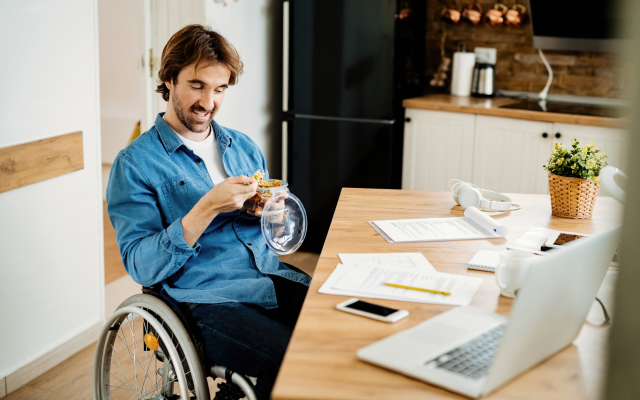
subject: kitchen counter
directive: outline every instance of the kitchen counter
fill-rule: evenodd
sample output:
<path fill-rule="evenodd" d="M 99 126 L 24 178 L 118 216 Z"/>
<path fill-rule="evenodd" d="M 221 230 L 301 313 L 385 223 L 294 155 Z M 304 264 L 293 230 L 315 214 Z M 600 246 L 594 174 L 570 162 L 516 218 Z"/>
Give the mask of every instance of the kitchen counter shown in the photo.
<path fill-rule="evenodd" d="M 502 106 L 516 103 L 523 100 L 503 97 L 486 98 L 466 97 L 461 97 L 445 94 L 438 94 L 403 100 L 403 107 L 409 108 L 433 110 L 454 112 L 510 118 L 548 122 L 555 122 L 571 124 L 619 128 L 625 128 L 627 120 L 623 118 L 619 118 L 583 115 L 525 110 L 519 109 L 499 108 Z"/>

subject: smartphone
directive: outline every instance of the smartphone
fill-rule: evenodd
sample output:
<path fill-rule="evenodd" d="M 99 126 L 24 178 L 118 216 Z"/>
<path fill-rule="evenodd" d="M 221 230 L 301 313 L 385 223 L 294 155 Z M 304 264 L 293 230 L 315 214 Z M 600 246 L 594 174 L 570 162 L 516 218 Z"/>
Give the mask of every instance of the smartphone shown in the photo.
<path fill-rule="evenodd" d="M 394 323 L 408 316 L 409 315 L 408 311 L 395 309 L 382 306 L 362 301 L 356 298 L 353 298 L 337 304 L 336 308 L 339 310 L 385 322 Z"/>
<path fill-rule="evenodd" d="M 589 235 L 578 234 L 574 233 L 564 232 L 558 232 L 556 237 L 556 234 L 551 235 L 543 247 L 543 251 L 545 251 L 545 246 L 547 249 L 560 248 L 567 244 L 584 237 Z"/>
<path fill-rule="evenodd" d="M 581 235 L 565 233 L 560 233 L 558 237 L 554 242 L 553 245 L 559 246 L 564 245 L 573 241 L 581 238 L 585 236 Z"/>

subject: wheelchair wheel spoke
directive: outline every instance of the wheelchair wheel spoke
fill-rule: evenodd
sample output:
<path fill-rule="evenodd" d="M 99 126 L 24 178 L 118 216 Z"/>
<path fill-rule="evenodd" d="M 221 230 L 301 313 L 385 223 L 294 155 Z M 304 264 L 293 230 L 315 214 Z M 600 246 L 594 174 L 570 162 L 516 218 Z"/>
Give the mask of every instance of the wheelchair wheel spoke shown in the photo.
<path fill-rule="evenodd" d="M 122 367 L 116 352 L 112 343 L 112 350 L 113 354 L 116 358 L 116 364 L 119 368 L 123 374 L 123 376 L 125 380 L 125 382 L 124 382 L 131 394 L 134 399 L 134 400 L 137 398 L 136 397 L 127 380 L 128 376 Z M 140 390 L 136 390 L 136 395 L 139 391 Z M 129 380 L 131 380 L 133 384 L 134 383 L 131 379 L 130 377 Z M 112 375 L 114 374 L 110 372 L 111 376 Z M 118 381 L 123 382 L 119 380 L 118 378 Z"/>
<path fill-rule="evenodd" d="M 149 380 L 150 385 L 153 389 L 152 392 L 157 391 L 159 390 L 157 386 L 157 373 L 155 374 L 156 378 L 155 382 L 152 381 L 151 377 L 147 376 L 149 375 L 147 374 L 145 379 L 148 378 Z M 149 359 L 148 361 L 148 365 L 146 371 L 150 371 L 152 360 L 153 362 L 155 358 L 152 354 L 152 359 Z M 146 354 L 148 352 L 145 352 L 145 356 Z M 146 384 L 145 386 L 145 391 L 146 389 Z"/>
<path fill-rule="evenodd" d="M 149 370 L 151 362 L 151 360 L 148 360 L 148 355 L 150 348 L 149 350 L 146 346 L 146 342 L 143 348 L 147 348 L 147 349 L 148 350 L 144 351 L 145 355 L 145 363 L 147 366 L 147 371 Z M 143 338 L 143 342 L 144 344 L 144 340 L 145 332 L 147 332 L 148 324 L 148 323 L 143 317 L 143 322 L 142 326 L 143 328 L 142 332 Z M 149 383 L 153 385 L 153 383 L 151 382 Z M 149 376 L 150 382 L 151 378 Z"/>
<path fill-rule="evenodd" d="M 172 378 L 172 379 L 162 385 L 162 388 L 163 390 L 169 388 L 169 385 L 176 383 L 179 383 L 176 378 Z M 190 371 L 186 373 L 185 376 L 186 378 L 189 374 L 190 376 Z M 143 396 L 147 394 L 151 393 L 153 392 L 148 392 L 143 395 Z"/>
<path fill-rule="evenodd" d="M 125 382 L 123 382 L 115 375 L 110 371 L 110 376 L 111 376 L 117 380 L 119 382 L 124 385 L 127 385 L 127 390 L 130 390 L 130 386 L 129 388 L 127 381 L 126 383 L 126 379 L 125 377 Z"/>
<path fill-rule="evenodd" d="M 128 388 L 120 387 L 121 386 L 109 385 L 105 385 L 108 387 L 120 389 L 126 390 L 130 390 Z"/>
<path fill-rule="evenodd" d="M 150 363 L 148 365 L 146 362 L 147 357 L 147 353 L 145 350 L 145 363 L 142 362 L 142 355 L 140 352 L 140 347 L 137 340 L 135 340 L 135 320 L 132 320 L 130 326 L 131 334 L 133 338 L 133 345 L 138 353 L 139 359 L 138 364 L 144 373 L 144 379 L 142 382 L 142 392 L 146 391 L 147 385 L 147 378 L 150 384 L 152 383 L 151 378 L 149 375 L 149 371 Z M 143 328 L 142 333 L 144 335 L 144 330 Z M 144 343 L 144 336 L 142 340 Z"/>
<path fill-rule="evenodd" d="M 136 378 L 136 385 L 141 393 L 143 390 L 138 379 L 138 376 L 136 364 L 138 364 L 136 357 L 136 353 L 137 343 L 135 339 L 135 335 L 132 327 L 131 322 L 133 315 L 130 314 L 126 319 L 131 335 L 131 345 L 132 351 L 128 348 L 130 355 L 130 359 L 132 356 L 132 361 L 134 369 L 134 375 Z M 123 334 L 124 337 L 124 331 Z"/>
<path fill-rule="evenodd" d="M 146 374 L 144 367 L 140 363 L 141 355 L 139 351 L 134 331 L 133 323 L 134 325 L 134 318 L 130 317 L 131 318 L 127 318 L 127 323 L 129 327 L 129 330 L 131 334 L 131 342 L 132 342 L 131 346 L 133 350 L 133 360 L 137 365 L 142 367 L 143 372 Z M 140 392 L 144 392 L 146 388 L 145 387 L 146 377 L 145 377 L 140 385 Z M 137 354 L 139 358 L 136 358 L 136 352 Z M 136 373 L 136 379 L 138 374 Z"/>
<path fill-rule="evenodd" d="M 135 320 L 131 320 L 131 322 L 128 321 L 128 323 L 132 337 L 132 346 L 137 353 L 139 357 L 137 364 L 140 366 L 145 375 L 143 379 L 141 391 L 144 392 L 146 391 L 146 386 L 147 378 L 151 383 L 151 379 L 148 374 L 148 365 L 146 369 L 144 364 L 142 362 L 142 355 L 141 355 L 138 343 L 135 339 Z M 134 360 L 136 360 L 135 355 L 134 351 Z M 144 336 L 144 329 L 143 334 Z"/>
<path fill-rule="evenodd" d="M 135 378 L 134 382 L 132 378 L 132 381 L 135 385 L 137 390 L 140 391 L 139 381 L 137 375 L 137 371 L 134 359 L 132 357 L 132 353 L 126 341 L 126 336 L 124 340 L 118 335 L 118 337 L 125 346 L 127 350 L 127 354 L 129 357 L 131 364 L 133 368 L 133 374 Z M 123 335 L 124 337 L 124 333 L 123 331 Z"/>
<path fill-rule="evenodd" d="M 141 387 L 137 378 L 137 369 L 135 379 L 131 377 L 125 372 L 115 348 L 112 343 L 111 350 L 114 356 L 113 362 L 120 370 L 123 376 L 124 382 L 111 372 L 109 374 L 123 386 L 111 385 L 106 385 L 109 387 L 127 390 L 129 391 L 133 399 L 137 400 L 145 397 L 150 394 L 161 395 L 161 389 L 159 383 L 157 373 L 155 381 L 147 374 L 152 364 L 157 367 L 155 352 L 151 357 L 152 359 L 148 361 L 148 365 L 146 368 L 138 362 L 144 372 L 145 370 L 145 381 L 149 379 L 149 389 L 145 386 Z M 126 350 L 131 361 L 131 348 L 135 345 L 129 344 L 126 338 L 118 337 Z M 136 387 L 132 388 L 129 382 Z"/>
<path fill-rule="evenodd" d="M 192 364 L 199 361 L 198 356 L 185 325 L 171 310 L 151 296 L 137 295 L 122 303 L 116 318 L 112 319 L 110 330 L 104 332 L 103 353 L 100 369 L 94 369 L 94 379 L 100 382 L 101 388 L 99 392 L 94 391 L 94 398 L 102 400 L 120 400 L 124 399 L 143 400 L 176 399 L 188 400 L 195 395 L 203 399 L 208 399 L 209 390 L 206 385 L 206 379 L 198 365 Z M 139 309 L 121 310 L 129 306 Z M 142 318 L 136 322 L 136 318 Z"/>
<path fill-rule="evenodd" d="M 152 358 L 154 365 L 154 371 L 155 371 L 159 370 L 158 369 L 156 361 L 156 357 L 155 352 L 154 350 Z M 157 371 L 155 374 L 155 387 L 157 388 L 159 383 L 158 380 L 158 376 Z"/>

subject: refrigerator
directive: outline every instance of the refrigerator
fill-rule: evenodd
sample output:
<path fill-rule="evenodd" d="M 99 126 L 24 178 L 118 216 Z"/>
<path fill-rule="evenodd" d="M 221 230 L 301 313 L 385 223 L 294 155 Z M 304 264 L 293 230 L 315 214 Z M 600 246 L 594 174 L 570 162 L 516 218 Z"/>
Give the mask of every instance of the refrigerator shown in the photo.
<path fill-rule="evenodd" d="M 422 94 L 422 79 L 408 78 L 407 61 L 415 71 L 424 67 L 423 56 L 405 58 L 406 49 L 424 48 L 423 34 L 425 9 L 412 10 L 410 41 L 402 40 L 406 34 L 398 20 L 398 13 L 403 6 L 404 14 L 411 2 L 392 0 L 288 0 L 283 2 L 283 178 L 288 181 L 291 192 L 299 198 L 306 209 L 308 221 L 307 237 L 300 250 L 320 253 L 324 243 L 342 188 L 368 188 L 401 189 L 404 112 L 401 103 L 402 98 Z"/>

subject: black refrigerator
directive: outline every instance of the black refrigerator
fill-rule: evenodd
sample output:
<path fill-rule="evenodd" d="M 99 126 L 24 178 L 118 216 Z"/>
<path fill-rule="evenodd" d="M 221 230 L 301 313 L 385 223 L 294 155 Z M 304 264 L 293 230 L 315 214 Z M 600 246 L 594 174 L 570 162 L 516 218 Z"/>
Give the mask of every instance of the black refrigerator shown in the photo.
<path fill-rule="evenodd" d="M 412 2 L 399 0 L 288 0 L 283 3 L 284 19 L 283 156 L 283 177 L 289 182 L 290 190 L 303 202 L 308 218 L 308 232 L 301 251 L 321 252 L 342 187 L 399 189 L 401 185 L 404 112 L 400 101 L 404 98 L 422 94 L 421 69 L 424 65 L 424 18 L 426 11 L 424 7 L 412 8 Z"/>

